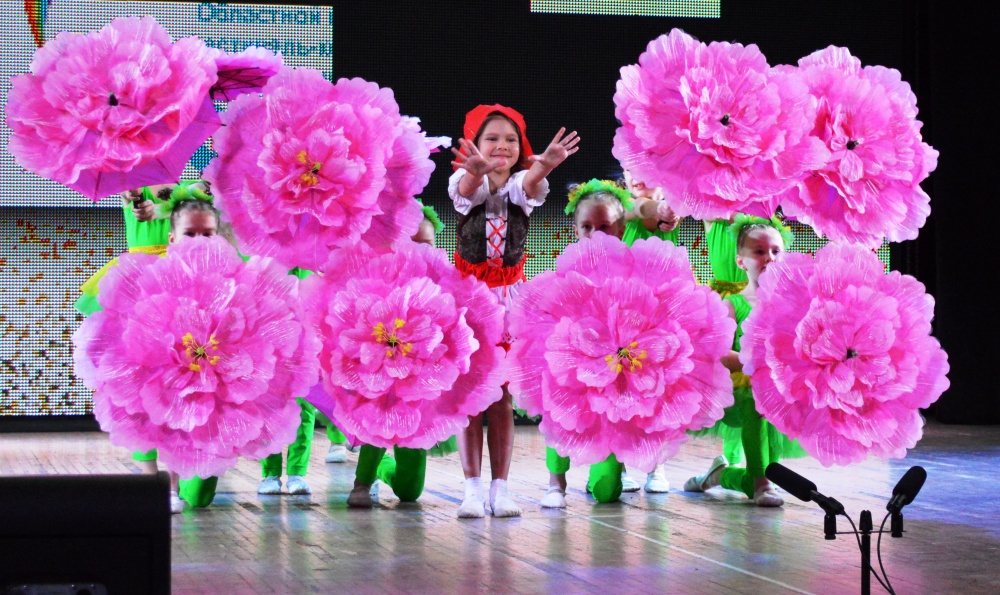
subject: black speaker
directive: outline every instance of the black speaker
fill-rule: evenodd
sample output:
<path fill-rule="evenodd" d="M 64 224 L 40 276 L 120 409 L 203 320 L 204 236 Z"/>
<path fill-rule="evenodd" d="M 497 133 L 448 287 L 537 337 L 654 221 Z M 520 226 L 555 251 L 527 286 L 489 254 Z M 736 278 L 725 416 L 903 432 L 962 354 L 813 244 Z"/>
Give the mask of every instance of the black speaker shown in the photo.
<path fill-rule="evenodd" d="M 98 475 L 82 476 L 60 475 L 0 477 L 0 595 L 71 594 L 168 594 L 170 590 L 170 542 L 169 477 L 163 472 L 156 475 Z"/>

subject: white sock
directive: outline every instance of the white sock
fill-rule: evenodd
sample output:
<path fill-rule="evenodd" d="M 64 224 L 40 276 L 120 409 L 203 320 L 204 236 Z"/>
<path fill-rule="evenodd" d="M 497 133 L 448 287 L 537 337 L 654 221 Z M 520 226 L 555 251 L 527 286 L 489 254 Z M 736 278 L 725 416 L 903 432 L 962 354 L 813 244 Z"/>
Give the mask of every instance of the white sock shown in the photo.
<path fill-rule="evenodd" d="M 507 481 L 502 479 L 496 479 L 492 481 L 490 491 L 490 502 L 493 515 L 497 517 L 505 517 L 520 516 L 521 510 L 509 495 Z"/>
<path fill-rule="evenodd" d="M 471 495 L 481 499 L 481 477 L 473 477 L 471 478 L 466 478 L 465 483 L 465 498 L 468 499 Z"/>
<path fill-rule="evenodd" d="M 458 518 L 482 518 L 485 514 L 485 507 L 481 493 L 481 481 L 479 476 L 465 479 L 465 497 L 458 511 Z"/>

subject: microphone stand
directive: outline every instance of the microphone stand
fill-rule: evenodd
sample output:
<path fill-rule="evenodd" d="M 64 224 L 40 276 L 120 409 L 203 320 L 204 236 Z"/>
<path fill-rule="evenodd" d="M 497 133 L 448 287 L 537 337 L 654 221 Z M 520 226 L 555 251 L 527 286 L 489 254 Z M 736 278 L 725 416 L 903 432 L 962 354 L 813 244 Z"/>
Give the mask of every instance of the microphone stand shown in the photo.
<path fill-rule="evenodd" d="M 873 522 L 870 510 L 862 510 L 859 520 L 859 530 L 861 534 L 861 591 L 863 595 L 870 595 L 871 559 L 871 533 L 873 529 Z"/>
<path fill-rule="evenodd" d="M 893 530 L 885 531 L 881 529 L 875 532 L 871 513 L 868 509 L 861 512 L 857 529 L 841 532 L 836 530 L 836 514 L 830 507 L 821 505 L 826 513 L 824 520 L 824 536 L 826 540 L 834 540 L 838 534 L 852 534 L 860 537 L 861 561 L 861 595 L 871 595 L 871 575 L 872 571 L 871 560 L 871 534 L 876 533 L 882 533 L 893 532 Z M 896 537 L 901 537 L 902 529 L 902 523 L 900 518 L 899 535 L 892 535 Z"/>

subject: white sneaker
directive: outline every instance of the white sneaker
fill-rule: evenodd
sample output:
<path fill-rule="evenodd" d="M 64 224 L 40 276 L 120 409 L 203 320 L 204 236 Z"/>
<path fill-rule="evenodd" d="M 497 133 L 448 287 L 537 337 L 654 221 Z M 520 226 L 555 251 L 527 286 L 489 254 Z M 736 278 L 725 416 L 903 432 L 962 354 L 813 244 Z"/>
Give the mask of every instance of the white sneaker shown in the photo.
<path fill-rule="evenodd" d="M 257 494 L 268 495 L 281 494 L 281 481 L 279 477 L 275 476 L 268 476 L 263 478 L 258 487 Z"/>
<path fill-rule="evenodd" d="M 170 491 L 169 494 L 170 508 L 171 514 L 179 514 L 183 512 L 184 508 L 184 501 L 181 499 L 176 491 Z"/>
<path fill-rule="evenodd" d="M 490 504 L 493 516 L 498 517 L 512 517 L 521 515 L 521 510 L 509 495 L 507 481 L 502 479 L 496 479 L 491 482 L 490 495 Z"/>
<path fill-rule="evenodd" d="M 662 466 L 657 466 L 654 471 L 648 474 L 644 489 L 648 493 L 665 493 L 669 492 L 670 486 L 663 473 Z"/>
<path fill-rule="evenodd" d="M 311 494 L 311 490 L 305 481 L 303 476 L 299 475 L 289 475 L 287 481 L 287 486 L 288 494 L 293 495 L 306 495 Z"/>
<path fill-rule="evenodd" d="M 621 475 L 622 485 L 622 492 L 625 493 L 634 492 L 638 492 L 641 488 L 640 484 L 637 482 L 627 474 L 627 471 L 623 471 Z"/>
<path fill-rule="evenodd" d="M 556 509 L 566 508 L 565 492 L 560 488 L 556 486 L 550 486 L 540 501 L 540 506 L 543 508 L 558 508 Z"/>
<path fill-rule="evenodd" d="M 372 486 L 361 484 L 359 484 L 354 486 L 347 499 L 348 506 L 354 508 L 373 508 L 373 501 L 371 493 Z"/>
<path fill-rule="evenodd" d="M 347 447 L 343 444 L 331 444 L 331 445 L 325 457 L 325 463 L 345 463 L 347 460 Z"/>

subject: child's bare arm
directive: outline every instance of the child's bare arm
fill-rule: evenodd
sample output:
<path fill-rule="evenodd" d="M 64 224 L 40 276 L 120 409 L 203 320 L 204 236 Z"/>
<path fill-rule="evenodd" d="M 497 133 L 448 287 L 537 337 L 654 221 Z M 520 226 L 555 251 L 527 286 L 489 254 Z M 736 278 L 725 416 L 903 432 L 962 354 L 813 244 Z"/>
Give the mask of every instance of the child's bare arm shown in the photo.
<path fill-rule="evenodd" d="M 528 198 L 536 198 L 542 191 L 542 181 L 551 171 L 579 149 L 578 145 L 580 138 L 575 131 L 565 135 L 565 127 L 560 129 L 542 154 L 529 157 L 532 165 L 523 179 L 522 185 Z"/>

